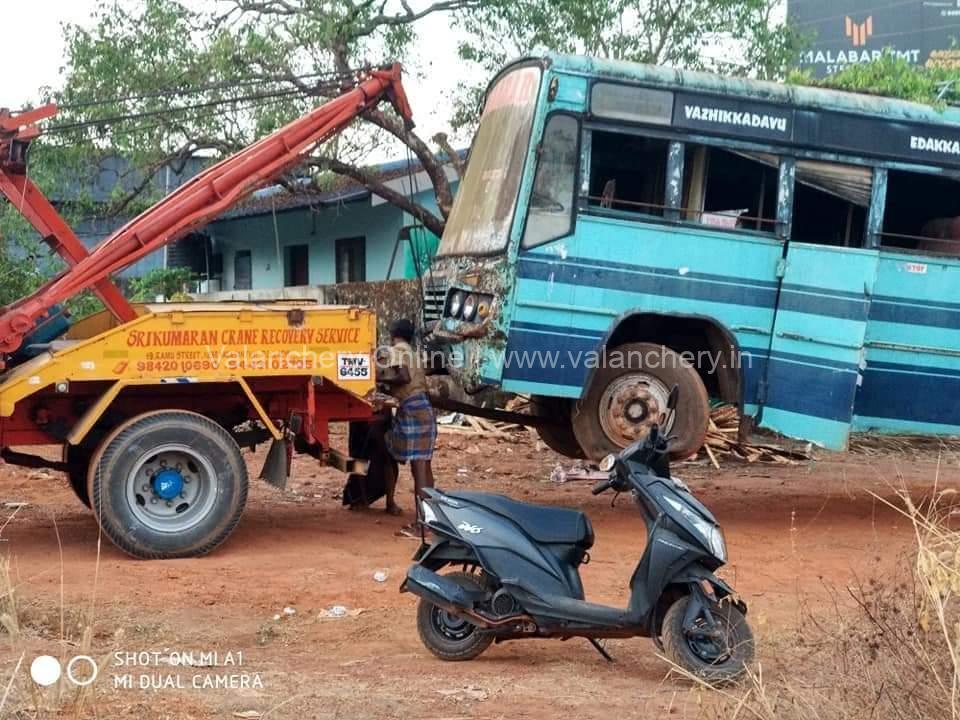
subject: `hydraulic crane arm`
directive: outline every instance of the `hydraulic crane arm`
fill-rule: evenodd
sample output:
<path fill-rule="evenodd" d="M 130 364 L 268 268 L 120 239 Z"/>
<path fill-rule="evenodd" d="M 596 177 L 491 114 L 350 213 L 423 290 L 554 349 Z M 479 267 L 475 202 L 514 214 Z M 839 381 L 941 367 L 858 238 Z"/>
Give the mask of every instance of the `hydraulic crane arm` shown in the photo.
<path fill-rule="evenodd" d="M 351 89 L 230 157 L 208 168 L 101 242 L 90 254 L 26 175 L 26 150 L 39 133 L 34 123 L 57 112 L 53 105 L 16 116 L 0 113 L 0 189 L 71 266 L 30 295 L 0 310 L 0 353 L 15 352 L 46 310 L 86 289 L 93 288 L 120 322 L 132 319 L 135 314 L 108 277 L 150 253 L 205 224 L 260 187 L 272 181 L 297 164 L 303 155 L 348 126 L 358 116 L 387 98 L 407 124 L 412 125 L 412 115 L 401 81 L 401 69 L 398 64 L 364 73 Z"/>

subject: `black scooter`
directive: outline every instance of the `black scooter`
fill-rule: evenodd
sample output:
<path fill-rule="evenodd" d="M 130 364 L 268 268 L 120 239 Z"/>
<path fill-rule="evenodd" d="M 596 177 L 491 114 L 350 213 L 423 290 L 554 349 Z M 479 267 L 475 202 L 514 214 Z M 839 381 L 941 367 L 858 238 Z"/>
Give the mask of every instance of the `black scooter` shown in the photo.
<path fill-rule="evenodd" d="M 594 535 L 588 516 L 575 510 L 525 504 L 494 493 L 426 491 L 421 506 L 423 522 L 433 535 L 417 552 L 400 590 L 419 595 L 418 629 L 422 642 L 437 657 L 450 661 L 474 659 L 494 642 L 525 638 L 587 638 L 604 658 L 613 661 L 598 639 L 650 636 L 673 663 L 713 683 L 737 679 L 753 659 L 754 641 L 745 617 L 746 607 L 727 584 L 713 573 L 727 561 L 724 539 L 716 520 L 679 479 L 671 478 L 667 451 L 669 442 L 654 426 L 647 438 L 602 461 L 600 467 L 610 475 L 591 489 L 595 496 L 608 490 L 633 493 L 649 531 L 646 547 L 630 581 L 630 600 L 625 610 L 586 602 L 578 568 L 588 561 Z M 671 392 L 668 413 L 675 411 L 677 388 Z M 462 570 L 440 574 L 442 568 L 460 566 Z"/>

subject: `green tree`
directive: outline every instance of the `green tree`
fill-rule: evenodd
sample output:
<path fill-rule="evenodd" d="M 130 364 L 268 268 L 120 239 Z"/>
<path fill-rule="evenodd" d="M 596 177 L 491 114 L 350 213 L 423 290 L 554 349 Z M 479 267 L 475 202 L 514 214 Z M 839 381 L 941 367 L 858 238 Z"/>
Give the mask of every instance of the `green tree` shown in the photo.
<path fill-rule="evenodd" d="M 134 300 L 151 302 L 158 296 L 162 296 L 166 300 L 174 299 L 185 295 L 188 290 L 188 285 L 197 278 L 189 268 L 175 267 L 173 268 L 156 268 L 146 273 L 143 277 L 135 279 L 130 283 Z"/>
<path fill-rule="evenodd" d="M 879 59 L 866 63 L 856 63 L 835 74 L 822 79 L 815 79 L 802 72 L 792 72 L 787 81 L 797 84 L 813 85 L 848 91 L 891 97 L 942 107 L 949 103 L 960 103 L 960 68 L 934 64 L 922 65 L 913 64 L 891 52 L 885 52 Z"/>
<path fill-rule="evenodd" d="M 463 59 L 478 63 L 488 77 L 511 56 L 553 50 L 770 77 L 777 76 L 800 42 L 789 28 L 770 19 L 774 0 L 425 0 L 218 0 L 212 3 L 187 3 L 180 0 L 102 0 L 90 26 L 66 26 L 67 53 L 63 86 L 46 93 L 62 110 L 31 154 L 30 174 L 50 196 L 60 198 L 59 207 L 71 223 L 97 214 L 112 217 L 130 216 L 156 201 L 167 189 L 167 173 L 183 171 L 191 157 L 224 157 L 339 92 L 351 69 L 380 58 L 408 59 L 417 37 L 416 24 L 429 14 L 444 12 L 467 39 L 460 48 Z M 433 233 L 440 236 L 453 200 L 444 165 L 452 152 L 444 134 L 427 140 L 410 130 L 389 110 L 371 110 L 348 132 L 327 143 L 303 163 L 314 187 L 326 187 L 334 174 L 349 176 L 414 216 Z M 432 182 L 439 210 L 429 209 L 390 189 L 363 165 L 375 144 L 396 141 L 419 159 Z M 13 208 L 0 209 L 0 231 L 5 241 L 0 257 L 0 279 L 8 272 L 15 280 L 2 289 L 17 297 L 63 264 L 45 260 L 8 268 L 3 259 L 48 257 Z M 88 181 L 119 155 L 125 162 L 107 203 L 92 201 Z M 475 122 L 477 103 L 461 105 L 460 124 Z M 287 180 L 287 188 L 296 193 L 309 186 Z M 471 88 L 473 101 L 482 89 Z"/>
<path fill-rule="evenodd" d="M 45 124 L 45 135 L 31 151 L 29 174 L 53 201 L 70 225 L 95 217 L 130 217 L 149 206 L 169 190 L 169 173 L 182 173 L 191 157 L 220 158 L 245 146 L 340 91 L 342 83 L 369 59 L 403 58 L 414 39 L 413 24 L 431 13 L 462 10 L 477 6 L 481 0 L 436 0 L 413 7 L 405 0 L 219 0 L 204 4 L 167 0 L 102 0 L 89 26 L 65 25 L 67 49 L 62 86 L 44 91 L 41 100 L 58 102 L 59 117 Z M 333 173 L 351 176 L 406 210 L 439 235 L 453 199 L 442 161 L 434 149 L 387 110 L 367 112 L 364 126 L 328 143 L 305 164 L 316 186 L 325 186 Z M 0 302 L 6 304 L 26 294 L 63 267 L 9 203 L 0 203 Z M 361 166 L 372 146 L 392 136 L 412 150 L 434 182 L 440 212 L 432 212 L 389 188 Z M 98 175 L 113 187 L 107 203 L 89 191 Z M 79 315 L 99 306 L 87 296 L 71 301 Z M 118 178 L 104 171 L 115 170 L 117 157 L 122 159 Z"/>
<path fill-rule="evenodd" d="M 774 20 L 778 0 L 487 0 L 480 9 L 458 15 L 459 24 L 466 32 L 459 52 L 465 61 L 477 63 L 491 75 L 509 59 L 546 50 L 584 54 L 606 58 L 773 79 L 783 78 L 806 39 L 790 25 Z M 468 125 L 473 123 L 481 88 L 469 88 L 460 98 L 455 124 Z"/>
<path fill-rule="evenodd" d="M 178 0 L 116 0 L 101 3 L 92 27 L 66 26 L 67 52 L 64 87 L 51 94 L 63 110 L 53 131 L 93 161 L 109 153 L 129 160 L 130 171 L 118 181 L 107 215 L 126 213 L 155 201 L 164 189 L 156 177 L 168 169 L 181 172 L 189 158 L 199 155 L 217 157 L 232 153 L 340 92 L 344 83 L 371 58 L 404 58 L 415 38 L 414 23 L 431 13 L 469 10 L 481 0 L 444 0 L 413 7 L 405 0 L 339 0 L 333 3 L 314 0 L 220 0 L 210 5 L 188 5 Z M 438 151 L 390 111 L 381 108 L 365 112 L 362 125 L 328 143 L 303 163 L 317 186 L 328 184 L 330 172 L 354 178 L 415 216 L 435 232 L 440 232 L 452 203 L 452 193 Z M 440 209 L 438 216 L 389 188 L 362 167 L 373 146 L 392 139 L 411 149 L 432 180 Z"/>

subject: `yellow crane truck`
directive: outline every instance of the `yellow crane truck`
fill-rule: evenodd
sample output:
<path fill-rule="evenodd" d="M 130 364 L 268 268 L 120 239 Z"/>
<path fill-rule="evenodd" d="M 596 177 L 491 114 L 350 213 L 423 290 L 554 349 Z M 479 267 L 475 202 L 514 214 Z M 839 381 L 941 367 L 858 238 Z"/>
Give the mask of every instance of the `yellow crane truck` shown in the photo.
<path fill-rule="evenodd" d="M 260 476 L 283 488 L 293 450 L 348 468 L 349 458 L 330 449 L 329 422 L 367 419 L 372 411 L 365 399 L 375 388 L 376 317 L 370 309 L 295 302 L 261 303 L 163 303 L 131 306 L 110 279 L 111 274 L 200 226 L 297 164 L 303 155 L 347 126 L 358 115 L 387 99 L 407 124 L 412 117 L 400 79 L 399 65 L 363 72 L 341 95 L 229 158 L 215 164 L 114 233 L 89 253 L 25 172 L 29 146 L 41 134 L 36 123 L 56 113 L 54 105 L 15 115 L 0 110 L 0 190 L 66 262 L 68 268 L 31 294 L 0 310 L 0 457 L 10 464 L 64 470 L 77 496 L 92 509 L 105 535 L 127 554 L 144 559 L 190 557 L 210 552 L 230 535 L 244 510 L 249 475 L 239 448 L 268 440 L 273 441 Z M 69 326 L 59 308 L 61 302 L 86 289 L 94 290 L 108 309 Z M 29 451 L 29 446 L 61 444 L 63 460 L 56 462 Z"/>

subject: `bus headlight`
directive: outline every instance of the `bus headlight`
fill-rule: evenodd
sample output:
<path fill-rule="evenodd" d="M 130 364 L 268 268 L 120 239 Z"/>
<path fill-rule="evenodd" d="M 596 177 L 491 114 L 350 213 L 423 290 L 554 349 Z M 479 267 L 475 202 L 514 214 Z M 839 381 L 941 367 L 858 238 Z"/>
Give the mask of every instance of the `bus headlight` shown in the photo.
<path fill-rule="evenodd" d="M 469 294 L 463 302 L 463 309 L 462 316 L 465 321 L 472 321 L 476 316 L 478 305 L 478 298 L 476 294 Z"/>
<path fill-rule="evenodd" d="M 447 315 L 455 319 L 459 317 L 463 309 L 465 297 L 464 293 L 460 291 L 454 291 L 450 296 L 448 303 L 447 310 Z"/>

